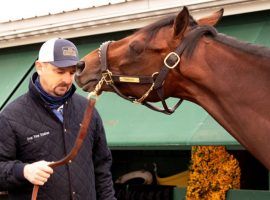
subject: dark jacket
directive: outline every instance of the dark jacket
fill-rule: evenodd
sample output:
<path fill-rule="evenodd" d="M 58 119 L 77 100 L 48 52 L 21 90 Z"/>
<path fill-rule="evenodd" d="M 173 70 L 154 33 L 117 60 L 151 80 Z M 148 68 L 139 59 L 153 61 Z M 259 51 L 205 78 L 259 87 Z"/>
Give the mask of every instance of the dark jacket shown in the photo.
<path fill-rule="evenodd" d="M 29 91 L 8 105 L 0 114 L 0 190 L 8 190 L 10 199 L 30 200 L 33 185 L 26 180 L 23 176 L 23 168 L 26 163 L 31 163 L 42 160 L 49 161 L 55 161 L 64 157 L 72 148 L 80 127 L 80 126 L 87 103 L 87 99 L 74 93 L 64 105 L 64 123 L 61 122 L 44 102 L 33 83 L 37 75 L 35 73 L 29 85 Z M 55 168 L 53 173 L 46 184 L 39 188 L 38 199 L 54 200 L 68 200 L 72 199 L 87 200 L 110 200 L 114 199 L 114 193 L 110 169 L 111 165 L 111 154 L 107 146 L 104 130 L 101 119 L 97 111 L 94 110 L 92 121 L 88 130 L 88 134 L 76 158 L 70 164 Z"/>

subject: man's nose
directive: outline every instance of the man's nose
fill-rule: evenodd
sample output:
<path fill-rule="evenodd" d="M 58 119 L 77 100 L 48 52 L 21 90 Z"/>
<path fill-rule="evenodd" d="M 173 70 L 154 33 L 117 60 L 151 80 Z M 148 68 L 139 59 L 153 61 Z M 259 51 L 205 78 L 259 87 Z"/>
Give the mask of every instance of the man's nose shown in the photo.
<path fill-rule="evenodd" d="M 71 84 L 73 82 L 74 74 L 72 74 L 68 72 L 66 72 L 63 78 L 64 80 L 63 81 L 67 84 Z"/>

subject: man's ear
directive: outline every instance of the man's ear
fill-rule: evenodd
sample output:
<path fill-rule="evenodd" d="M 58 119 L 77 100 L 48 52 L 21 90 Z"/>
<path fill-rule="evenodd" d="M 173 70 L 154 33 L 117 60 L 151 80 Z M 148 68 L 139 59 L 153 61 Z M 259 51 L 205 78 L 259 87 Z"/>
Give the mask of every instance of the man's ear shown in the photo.
<path fill-rule="evenodd" d="M 43 67 L 44 67 L 41 62 L 37 60 L 36 62 L 35 60 L 35 67 L 38 74 L 39 75 L 41 75 L 43 71 Z"/>

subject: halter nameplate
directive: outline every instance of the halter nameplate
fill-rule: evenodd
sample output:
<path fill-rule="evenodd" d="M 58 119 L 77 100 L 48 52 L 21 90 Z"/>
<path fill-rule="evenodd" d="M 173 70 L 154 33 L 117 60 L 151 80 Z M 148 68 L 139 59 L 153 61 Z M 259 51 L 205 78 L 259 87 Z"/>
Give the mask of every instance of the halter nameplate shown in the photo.
<path fill-rule="evenodd" d="M 119 77 L 119 81 L 122 82 L 138 83 L 140 82 L 140 79 L 139 78 L 129 77 Z"/>

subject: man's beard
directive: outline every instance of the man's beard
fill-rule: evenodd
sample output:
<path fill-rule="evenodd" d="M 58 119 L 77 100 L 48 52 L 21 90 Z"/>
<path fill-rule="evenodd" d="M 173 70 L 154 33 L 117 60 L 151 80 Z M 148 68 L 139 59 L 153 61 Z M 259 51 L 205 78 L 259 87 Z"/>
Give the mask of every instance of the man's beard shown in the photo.
<path fill-rule="evenodd" d="M 61 83 L 55 87 L 54 92 L 55 95 L 61 97 L 59 96 L 64 96 L 66 93 L 66 91 L 67 93 L 70 88 L 72 86 L 65 83 Z M 60 87 L 62 88 L 66 87 L 66 89 L 64 93 L 62 93 L 62 89 L 60 92 L 56 91 L 58 90 L 56 89 Z"/>

